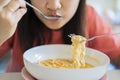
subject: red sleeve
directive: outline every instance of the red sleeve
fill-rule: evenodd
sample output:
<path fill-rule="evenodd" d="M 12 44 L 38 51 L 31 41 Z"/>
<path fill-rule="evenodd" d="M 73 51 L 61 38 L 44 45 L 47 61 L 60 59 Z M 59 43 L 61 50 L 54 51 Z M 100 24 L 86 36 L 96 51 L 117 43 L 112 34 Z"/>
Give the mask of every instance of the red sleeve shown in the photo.
<path fill-rule="evenodd" d="M 7 53 L 12 47 L 12 38 L 14 37 L 12 37 L 10 38 L 0 46 L 0 58 L 6 54 L 4 53 Z"/>
<path fill-rule="evenodd" d="M 87 34 L 88 38 L 92 37 L 93 36 L 107 34 L 111 34 L 115 33 L 111 28 L 111 26 L 106 22 L 102 20 L 102 19 L 92 7 L 88 6 L 87 9 Z M 108 55 L 111 59 L 113 59 L 120 55 L 120 35 L 115 35 L 113 36 L 109 36 L 95 39 L 95 40 L 88 42 L 88 47 L 90 47 L 101 51 Z"/>

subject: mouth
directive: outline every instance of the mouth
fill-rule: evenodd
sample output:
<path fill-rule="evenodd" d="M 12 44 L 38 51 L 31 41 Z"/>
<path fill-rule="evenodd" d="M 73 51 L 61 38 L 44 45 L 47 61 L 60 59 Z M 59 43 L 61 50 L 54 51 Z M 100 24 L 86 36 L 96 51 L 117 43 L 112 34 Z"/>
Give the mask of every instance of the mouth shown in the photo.
<path fill-rule="evenodd" d="M 61 15 L 57 15 L 53 16 L 54 15 L 49 15 L 49 17 L 56 17 L 61 18 L 62 16 Z"/>
<path fill-rule="evenodd" d="M 53 20 L 57 20 L 63 17 L 60 15 L 48 15 L 50 16 L 47 16 Z"/>
<path fill-rule="evenodd" d="M 56 20 L 62 18 L 62 15 L 58 13 L 53 13 L 55 14 L 50 14 L 46 16 L 53 18 L 53 20 Z"/>

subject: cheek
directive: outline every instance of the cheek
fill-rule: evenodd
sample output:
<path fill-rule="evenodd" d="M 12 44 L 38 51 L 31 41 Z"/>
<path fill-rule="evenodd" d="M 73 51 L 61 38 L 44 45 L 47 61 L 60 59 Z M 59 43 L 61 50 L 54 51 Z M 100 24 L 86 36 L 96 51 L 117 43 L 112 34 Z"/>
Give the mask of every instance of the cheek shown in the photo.
<path fill-rule="evenodd" d="M 67 22 L 71 20 L 74 15 L 76 11 L 76 9 L 74 8 L 72 8 L 65 11 L 66 12 L 65 15 L 65 22 Z"/>
<path fill-rule="evenodd" d="M 31 0 L 32 5 L 36 7 L 41 10 L 43 9 L 44 10 L 46 2 L 46 0 Z"/>
<path fill-rule="evenodd" d="M 71 19 L 73 17 L 77 10 L 79 3 L 79 1 L 75 1 L 75 2 L 72 1 L 67 4 L 69 5 L 65 5 L 65 7 L 64 12 L 67 19 Z"/>

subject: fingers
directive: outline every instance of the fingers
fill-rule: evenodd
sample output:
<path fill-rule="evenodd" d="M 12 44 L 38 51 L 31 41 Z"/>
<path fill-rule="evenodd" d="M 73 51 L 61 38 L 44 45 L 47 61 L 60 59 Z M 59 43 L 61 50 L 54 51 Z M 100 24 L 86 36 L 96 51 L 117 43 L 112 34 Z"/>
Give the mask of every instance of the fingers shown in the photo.
<path fill-rule="evenodd" d="M 10 13 L 8 12 L 12 12 L 12 14 L 18 10 L 20 8 L 26 8 L 25 4 L 23 0 L 12 0 L 11 3 L 10 1 L 6 7 L 4 7 L 5 12 Z"/>
<path fill-rule="evenodd" d="M 19 8 L 17 5 L 15 9 L 14 7 L 14 13 L 12 14 L 15 18 L 16 24 L 18 22 L 27 11 L 27 10 L 24 0 L 21 0 L 19 3 Z"/>
<path fill-rule="evenodd" d="M 3 1 L 4 5 L 0 5 L 0 6 L 4 7 L 2 8 L 2 12 L 1 10 L 0 13 L 4 19 L 5 17 L 9 20 L 11 20 L 9 21 L 13 24 L 14 22 L 15 24 L 18 23 L 18 22 L 26 12 L 27 11 L 26 6 L 24 0 L 9 0 L 11 1 L 5 0 L 6 2 L 5 4 L 4 0 L 0 0 L 1 1 Z M 7 3 L 7 1 L 8 1 L 8 2 Z"/>
<path fill-rule="evenodd" d="M 1 9 L 7 5 L 11 0 L 0 0 L 0 9 Z"/>
<path fill-rule="evenodd" d="M 24 2 L 24 0 L 14 0 L 10 2 L 6 8 L 7 11 L 11 12 L 11 15 L 13 15 L 15 19 L 16 23 L 15 21 L 16 24 L 22 17 L 26 12 L 27 11 L 26 6 Z"/>
<path fill-rule="evenodd" d="M 17 23 L 27 11 L 27 9 L 23 8 L 21 8 L 17 10 L 14 14 L 14 18 L 17 18 L 15 20 L 16 22 L 14 23 Z"/>

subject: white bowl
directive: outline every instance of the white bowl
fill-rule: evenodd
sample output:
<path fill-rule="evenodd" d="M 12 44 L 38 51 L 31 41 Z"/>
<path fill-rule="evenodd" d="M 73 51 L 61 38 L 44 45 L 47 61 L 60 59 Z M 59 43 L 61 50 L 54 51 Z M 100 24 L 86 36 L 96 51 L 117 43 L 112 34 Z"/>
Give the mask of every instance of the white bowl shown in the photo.
<path fill-rule="evenodd" d="M 46 45 L 35 47 L 30 49 L 25 52 L 23 57 L 24 59 L 25 68 L 26 68 L 29 73 L 37 79 L 42 80 L 99 80 L 106 72 L 108 68 L 108 66 L 110 62 L 110 60 L 108 56 L 107 56 L 103 53 L 99 51 L 93 49 L 87 48 L 86 51 L 86 56 L 90 56 L 85 58 L 86 62 L 87 62 L 95 66 L 94 68 L 84 68 L 74 69 L 66 68 L 68 69 L 60 68 L 52 68 L 37 64 L 36 62 L 50 58 L 69 58 L 73 57 L 71 55 L 71 45 L 55 44 L 57 45 Z"/>

